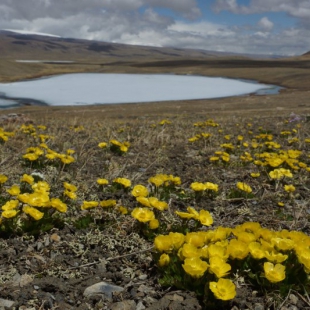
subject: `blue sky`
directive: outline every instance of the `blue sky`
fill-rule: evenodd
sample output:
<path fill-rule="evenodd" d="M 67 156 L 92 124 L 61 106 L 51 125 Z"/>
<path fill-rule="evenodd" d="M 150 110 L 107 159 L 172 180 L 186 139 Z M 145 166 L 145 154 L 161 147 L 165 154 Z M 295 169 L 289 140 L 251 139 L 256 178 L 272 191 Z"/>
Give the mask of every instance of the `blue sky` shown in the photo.
<path fill-rule="evenodd" d="M 304 0 L 86 0 L 25 0 L 21 1 L 1 0 L 0 11 L 0 29 L 14 29 L 53 34 L 65 37 L 78 38 L 130 44 L 200 49 L 239 53 L 277 55 L 300 55 L 310 50 L 310 0 Z"/>

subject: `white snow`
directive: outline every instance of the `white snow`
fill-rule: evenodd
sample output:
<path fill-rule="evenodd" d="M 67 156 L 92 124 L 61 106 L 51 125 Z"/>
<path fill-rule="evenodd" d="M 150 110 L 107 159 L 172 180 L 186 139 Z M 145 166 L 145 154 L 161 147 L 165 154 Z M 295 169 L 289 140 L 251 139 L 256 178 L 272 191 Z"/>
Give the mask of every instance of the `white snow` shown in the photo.
<path fill-rule="evenodd" d="M 44 33 L 38 32 L 29 31 L 25 30 L 9 29 L 3 29 L 3 30 L 17 33 L 27 35 L 39 35 L 43 36 L 56 37 L 60 38 L 61 37 L 56 35 Z"/>
<path fill-rule="evenodd" d="M 58 60 L 15 60 L 15 62 L 22 63 L 65 63 L 63 64 L 70 63 L 74 63 L 74 61 L 70 61 Z"/>
<path fill-rule="evenodd" d="M 225 97 L 253 93 L 261 89 L 266 89 L 274 87 L 269 85 L 246 82 L 232 79 L 185 75 L 151 74 L 112 74 L 90 73 L 79 73 L 77 74 L 67 74 L 32 80 L 9 83 L 0 83 L 0 90 L 7 98 L 29 98 L 41 101 L 54 106 L 69 105 L 110 104 L 123 103 L 148 102 L 178 100 L 203 99 Z"/>

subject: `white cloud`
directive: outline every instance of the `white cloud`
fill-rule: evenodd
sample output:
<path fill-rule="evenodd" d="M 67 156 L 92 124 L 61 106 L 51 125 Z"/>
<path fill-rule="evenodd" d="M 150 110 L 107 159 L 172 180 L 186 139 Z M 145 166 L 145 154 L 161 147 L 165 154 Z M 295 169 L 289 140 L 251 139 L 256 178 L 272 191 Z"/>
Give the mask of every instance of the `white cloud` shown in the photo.
<path fill-rule="evenodd" d="M 267 31 L 271 31 L 273 29 L 274 25 L 274 23 L 270 21 L 267 17 L 263 17 L 258 23 L 258 26 L 263 29 L 261 30 Z"/>
<path fill-rule="evenodd" d="M 260 13 L 270 11 L 281 11 L 299 18 L 300 25 L 277 33 L 273 33 L 274 23 L 266 17 L 261 18 L 255 27 L 249 26 L 229 26 L 196 19 L 202 15 L 197 0 L 69 0 L 0 0 L 0 29 L 17 29 L 54 34 L 65 37 L 78 38 L 132 44 L 162 46 L 172 46 L 182 48 L 190 48 L 247 53 L 278 53 L 282 54 L 303 53 L 310 49 L 309 40 L 310 18 L 305 17 L 310 9 L 310 0 L 252 0 L 248 6 L 240 6 L 239 0 L 217 0 L 214 9 L 218 11 L 226 10 L 239 14 L 245 14 Z M 170 16 L 161 14 L 163 8 L 175 12 Z"/>

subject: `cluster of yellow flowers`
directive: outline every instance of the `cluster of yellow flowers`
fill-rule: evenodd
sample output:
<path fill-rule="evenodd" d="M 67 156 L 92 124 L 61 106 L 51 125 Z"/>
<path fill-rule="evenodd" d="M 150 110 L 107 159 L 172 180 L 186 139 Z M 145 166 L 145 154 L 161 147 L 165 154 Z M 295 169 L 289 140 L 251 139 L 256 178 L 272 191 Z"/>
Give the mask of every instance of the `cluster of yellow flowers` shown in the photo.
<path fill-rule="evenodd" d="M 37 147 L 31 147 L 27 148 L 26 152 L 27 153 L 23 155 L 23 158 L 32 162 L 41 160 L 46 159 L 45 163 L 53 162 L 54 160 L 58 160 L 58 159 L 64 164 L 69 164 L 74 162 L 75 158 L 71 155 L 75 153 L 74 149 L 70 149 L 66 150 L 66 153 L 59 153 L 49 148 L 48 147 L 46 143 L 42 143 Z"/>
<path fill-rule="evenodd" d="M 216 298 L 224 300 L 234 299 L 236 293 L 234 283 L 229 279 L 223 279 L 233 272 L 236 261 L 247 260 L 249 268 L 259 265 L 260 270 L 250 270 L 260 278 L 263 277 L 271 283 L 277 283 L 283 281 L 286 277 L 286 272 L 291 273 L 295 272 L 302 266 L 303 270 L 306 274 L 310 274 L 310 237 L 301 232 L 284 230 L 280 231 L 274 231 L 261 227 L 259 223 L 255 222 L 245 222 L 244 224 L 236 226 L 235 228 L 219 227 L 213 230 L 192 232 L 186 234 L 170 232 L 168 235 L 160 235 L 155 238 L 154 243 L 155 249 L 161 254 L 158 261 L 158 264 L 164 272 L 176 261 L 174 257 L 178 258 L 177 263 L 182 264 L 184 272 L 194 278 L 202 278 L 209 283 L 209 287 L 214 294 Z M 199 214 L 193 209 L 189 209 L 189 215 Z M 293 255 L 296 258 L 292 264 L 290 259 Z M 249 258 L 257 263 L 251 264 Z"/>
<path fill-rule="evenodd" d="M 35 182 L 34 177 L 30 175 L 24 174 L 21 179 L 21 185 L 13 185 L 5 191 L 10 195 L 10 198 L 5 204 L 1 206 L 2 211 L 1 216 L 1 222 L 3 218 L 8 219 L 15 217 L 22 211 L 32 217 L 33 219 L 38 220 L 42 219 L 44 215 L 44 209 L 52 208 L 64 214 L 67 210 L 67 206 L 61 199 L 57 198 L 50 198 L 50 188 L 49 184 L 45 181 L 41 181 Z M 3 175 L 0 175 L 0 182 L 2 183 L 6 182 L 7 178 Z M 22 188 L 26 188 L 26 190 L 22 190 Z"/>
<path fill-rule="evenodd" d="M 15 133 L 14 132 L 10 132 L 4 131 L 4 130 L 1 126 L 0 129 L 0 143 L 1 141 L 4 142 L 8 141 L 9 137 L 11 137 L 15 135 Z"/>
<path fill-rule="evenodd" d="M 204 140 L 209 138 L 213 135 L 209 133 L 199 133 L 201 134 L 196 134 L 196 135 L 188 139 L 189 142 L 194 142 L 199 140 L 204 139 Z"/>

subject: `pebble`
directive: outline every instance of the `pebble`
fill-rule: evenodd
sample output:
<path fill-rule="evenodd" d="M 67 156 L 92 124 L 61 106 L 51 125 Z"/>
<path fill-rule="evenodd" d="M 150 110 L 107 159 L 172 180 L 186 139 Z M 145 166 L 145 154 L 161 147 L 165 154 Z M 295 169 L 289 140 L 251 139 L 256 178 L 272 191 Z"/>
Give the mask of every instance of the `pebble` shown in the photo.
<path fill-rule="evenodd" d="M 142 310 L 147 308 L 143 305 L 142 301 L 139 301 L 136 307 L 136 310 Z"/>
<path fill-rule="evenodd" d="M 110 309 L 113 310 L 136 310 L 136 303 L 132 300 L 125 300 L 121 302 L 117 302 L 112 305 Z"/>
<path fill-rule="evenodd" d="M 290 294 L 289 297 L 290 302 L 294 305 L 297 305 L 298 301 L 299 300 L 297 296 L 293 294 Z"/>
<path fill-rule="evenodd" d="M 147 279 L 147 275 L 143 274 L 139 276 L 138 279 L 141 280 L 146 280 Z"/>
<path fill-rule="evenodd" d="M 120 292 L 124 290 L 122 287 L 111 284 L 104 282 L 100 282 L 86 288 L 83 294 L 85 297 L 89 297 L 93 295 L 100 294 L 104 295 L 108 298 L 112 298 L 112 293 L 116 292 Z"/>
<path fill-rule="evenodd" d="M 0 298 L 0 308 L 4 308 L 3 309 L 7 308 L 11 308 L 13 306 L 14 302 L 14 301 L 4 299 Z"/>

